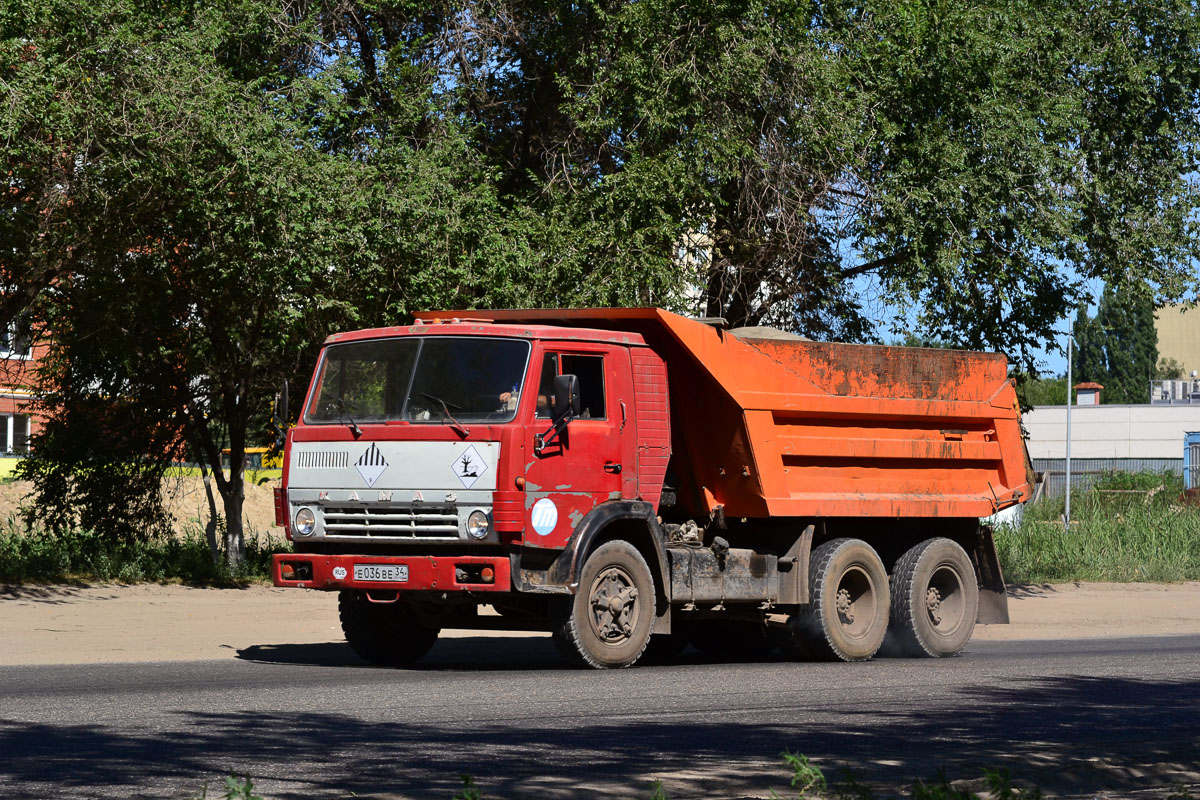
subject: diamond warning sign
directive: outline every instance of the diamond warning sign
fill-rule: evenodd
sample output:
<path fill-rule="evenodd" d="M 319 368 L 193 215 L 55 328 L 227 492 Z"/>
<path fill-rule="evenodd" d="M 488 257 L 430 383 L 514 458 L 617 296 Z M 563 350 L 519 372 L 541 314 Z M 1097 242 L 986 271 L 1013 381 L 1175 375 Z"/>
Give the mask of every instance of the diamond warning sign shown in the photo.
<path fill-rule="evenodd" d="M 465 488 L 470 489 L 488 468 L 486 462 L 472 444 L 450 465 L 456 476 Z"/>
<path fill-rule="evenodd" d="M 354 465 L 356 469 L 368 487 L 372 487 L 389 465 L 384 458 L 382 453 L 373 442 Z"/>

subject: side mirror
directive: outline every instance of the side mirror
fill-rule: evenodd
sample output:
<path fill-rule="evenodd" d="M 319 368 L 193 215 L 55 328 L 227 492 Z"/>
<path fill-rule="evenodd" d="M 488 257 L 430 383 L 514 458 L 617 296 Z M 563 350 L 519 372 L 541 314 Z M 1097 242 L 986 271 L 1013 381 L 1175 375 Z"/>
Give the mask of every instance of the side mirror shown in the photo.
<path fill-rule="evenodd" d="M 573 374 L 564 374 L 556 377 L 554 381 L 554 395 L 551 410 L 553 418 L 558 419 L 566 416 L 575 417 L 581 413 L 581 401 L 578 386 L 578 377 Z"/>

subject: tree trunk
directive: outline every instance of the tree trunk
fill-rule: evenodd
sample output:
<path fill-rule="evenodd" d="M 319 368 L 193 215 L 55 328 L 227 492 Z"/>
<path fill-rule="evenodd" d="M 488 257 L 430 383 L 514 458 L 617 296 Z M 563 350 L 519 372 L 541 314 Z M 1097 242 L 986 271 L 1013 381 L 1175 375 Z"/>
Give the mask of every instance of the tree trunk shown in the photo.
<path fill-rule="evenodd" d="M 190 418 L 199 450 L 198 456 L 201 461 L 207 461 L 211 476 L 222 499 L 225 516 L 225 527 L 223 541 L 226 562 L 231 571 L 237 572 L 245 562 L 245 546 L 243 526 L 243 516 L 245 460 L 245 434 L 247 425 L 242 396 L 230 390 L 224 398 L 226 411 L 225 425 L 229 438 L 229 474 L 225 474 L 222 465 L 221 451 L 214 434 L 210 419 L 197 407 L 190 409 Z M 216 512 L 210 496 L 210 516 L 215 525 Z"/>
<path fill-rule="evenodd" d="M 245 452 L 243 447 L 231 447 L 229 479 L 221 489 L 225 513 L 224 545 L 227 565 L 230 569 L 235 571 L 243 565 L 246 559 L 243 522 L 243 507 L 245 495 L 244 472 Z"/>
<path fill-rule="evenodd" d="M 210 555 L 214 564 L 218 564 L 220 557 L 220 544 L 217 539 L 218 513 L 213 492 L 211 475 L 205 464 L 204 460 L 200 459 L 198 463 L 201 471 L 209 513 L 209 518 L 205 528 L 205 535 L 210 551 Z"/>

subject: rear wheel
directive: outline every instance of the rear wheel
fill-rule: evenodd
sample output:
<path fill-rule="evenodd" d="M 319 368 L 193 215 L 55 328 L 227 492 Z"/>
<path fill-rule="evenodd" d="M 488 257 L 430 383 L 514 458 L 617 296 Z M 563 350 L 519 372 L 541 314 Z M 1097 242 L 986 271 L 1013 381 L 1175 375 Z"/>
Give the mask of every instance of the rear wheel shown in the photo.
<path fill-rule="evenodd" d="M 349 645 L 358 656 L 371 663 L 394 667 L 411 665 L 424 656 L 435 644 L 440 631 L 421 623 L 409 607 L 400 602 L 388 603 L 374 603 L 368 600 L 364 592 L 343 589 L 339 594 L 339 616 L 343 632 Z"/>
<path fill-rule="evenodd" d="M 889 647 L 904 655 L 943 657 L 956 656 L 966 646 L 972 634 L 978 610 L 978 585 L 972 563 L 962 547 L 950 539 L 936 538 L 923 541 L 906 552 L 897 562 L 893 572 L 891 595 L 891 625 L 889 631 Z"/>
<path fill-rule="evenodd" d="M 796 641 L 783 648 L 790 657 L 804 656 L 824 660 L 865 661 L 873 657 L 881 645 L 888 628 L 890 598 L 886 571 L 878 555 L 870 545 L 858 539 L 834 539 L 812 550 L 809 577 L 811 603 L 801 609 L 791 630 Z"/>
<path fill-rule="evenodd" d="M 563 609 L 563 617 L 556 626 L 554 640 L 560 651 L 573 661 L 595 668 L 619 668 L 631 666 L 641 657 L 649 641 L 655 618 L 655 587 L 648 565 L 636 548 L 621 539 L 603 543 L 589 555 L 581 571 L 577 592 Z"/>

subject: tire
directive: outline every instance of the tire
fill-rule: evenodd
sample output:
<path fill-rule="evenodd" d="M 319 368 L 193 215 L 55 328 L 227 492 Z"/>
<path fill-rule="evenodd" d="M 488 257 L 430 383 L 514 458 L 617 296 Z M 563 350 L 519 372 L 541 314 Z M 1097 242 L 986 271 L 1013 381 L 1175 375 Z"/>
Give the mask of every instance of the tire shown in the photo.
<path fill-rule="evenodd" d="M 887 573 L 878 555 L 870 545 L 858 539 L 839 538 L 825 543 L 811 551 L 809 574 L 810 604 L 801 608 L 793 628 L 794 641 L 782 649 L 791 658 L 806 657 L 820 660 L 865 661 L 871 659 L 880 648 L 888 629 L 890 600 Z"/>
<path fill-rule="evenodd" d="M 891 619 L 888 648 L 902 655 L 940 657 L 957 656 L 970 640 L 978 611 L 979 591 L 975 570 L 966 552 L 954 541 L 944 538 L 934 538 L 923 541 L 906 552 L 897 562 L 893 571 L 891 595 Z"/>
<path fill-rule="evenodd" d="M 577 592 L 562 608 L 561 618 L 555 628 L 554 641 L 563 654 L 579 664 L 598 669 L 630 667 L 643 655 L 649 641 L 655 618 L 655 586 L 648 565 L 636 548 L 621 539 L 603 544 L 589 555 L 581 570 Z"/>
<path fill-rule="evenodd" d="M 377 665 L 395 667 L 411 665 L 427 654 L 436 642 L 440 630 L 421 624 L 410 609 L 400 602 L 384 604 L 370 602 L 362 591 L 344 590 L 339 593 L 339 616 L 343 632 L 350 647 L 360 658 Z"/>

